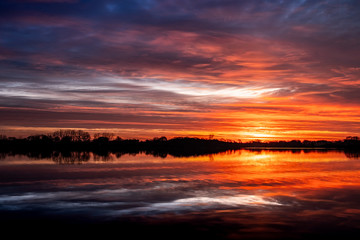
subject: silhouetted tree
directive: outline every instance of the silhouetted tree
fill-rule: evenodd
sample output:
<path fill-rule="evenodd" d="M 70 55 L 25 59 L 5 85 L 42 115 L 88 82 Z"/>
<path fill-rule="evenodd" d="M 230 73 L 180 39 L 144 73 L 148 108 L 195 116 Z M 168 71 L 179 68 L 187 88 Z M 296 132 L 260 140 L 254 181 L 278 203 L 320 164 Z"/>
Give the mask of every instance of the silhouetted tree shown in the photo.
<path fill-rule="evenodd" d="M 167 138 L 164 136 L 163 136 L 159 138 L 157 137 L 153 138 L 153 142 L 163 142 L 167 141 Z"/>
<path fill-rule="evenodd" d="M 345 141 L 359 141 L 359 137 L 357 136 L 350 136 L 346 137 Z"/>
<path fill-rule="evenodd" d="M 112 133 L 109 133 L 105 132 L 103 133 L 95 133 L 94 135 L 94 139 L 97 139 L 101 137 L 108 138 L 109 140 L 113 140 L 115 137 L 116 136 Z"/>
<path fill-rule="evenodd" d="M 52 135 L 53 138 L 58 139 L 61 141 L 66 142 L 70 141 L 77 142 L 85 142 L 90 140 L 90 135 L 89 133 L 82 130 L 61 130 L 54 132 Z"/>

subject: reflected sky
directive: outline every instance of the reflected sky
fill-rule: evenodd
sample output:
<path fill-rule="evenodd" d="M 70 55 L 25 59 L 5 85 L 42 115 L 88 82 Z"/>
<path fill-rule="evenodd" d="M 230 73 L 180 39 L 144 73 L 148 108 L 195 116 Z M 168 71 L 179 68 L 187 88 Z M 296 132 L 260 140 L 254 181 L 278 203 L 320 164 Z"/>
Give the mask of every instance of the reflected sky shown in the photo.
<path fill-rule="evenodd" d="M 5 216 L 30 212 L 32 217 L 43 216 L 54 218 L 72 218 L 77 215 L 79 221 L 107 222 L 139 221 L 147 223 L 179 222 L 198 223 L 200 218 L 203 223 L 202 228 L 207 229 L 219 227 L 224 230 L 223 236 L 250 236 L 275 232 L 282 235 L 294 234 L 298 235 L 318 232 L 322 233 L 322 227 L 326 225 L 336 232 L 360 230 L 360 208 L 357 204 L 360 200 L 360 159 L 346 157 L 346 153 L 339 151 L 302 151 L 240 150 L 236 151 L 196 157 L 178 158 L 170 157 L 164 158 L 154 157 L 146 154 L 117 156 L 113 155 L 102 161 L 92 154 L 87 161 L 76 164 L 60 164 L 52 159 L 33 159 L 23 156 L 10 156 L 0 160 L 0 220 L 4 221 Z M 227 229 L 231 225 L 237 229 Z"/>

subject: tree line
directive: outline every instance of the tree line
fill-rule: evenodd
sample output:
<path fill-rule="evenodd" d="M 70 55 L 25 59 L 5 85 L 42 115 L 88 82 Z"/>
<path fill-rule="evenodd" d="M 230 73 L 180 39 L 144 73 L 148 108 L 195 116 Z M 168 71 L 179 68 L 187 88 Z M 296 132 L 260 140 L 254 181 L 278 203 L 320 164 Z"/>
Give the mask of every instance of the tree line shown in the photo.
<path fill-rule="evenodd" d="M 223 151 L 239 149 L 240 145 L 235 141 L 211 139 L 207 139 L 183 137 L 179 137 L 168 139 L 164 136 L 146 140 L 132 139 L 124 139 L 111 133 L 97 133 L 92 136 L 87 132 L 82 130 L 61 130 L 48 134 L 32 135 L 28 137 L 24 138 L 7 137 L 0 134 L 0 151 L 5 152 L 26 152 L 30 151 L 34 152 L 55 151 L 90 151 L 98 153 L 100 155 L 104 155 L 108 152 L 136 153 L 143 152 L 157 156 L 165 156 L 169 154 L 176 156 L 183 156 L 209 154 Z"/>
<path fill-rule="evenodd" d="M 81 130 L 59 130 L 49 134 L 32 135 L 25 138 L 6 137 L 5 135 L 0 135 L 0 152 L 22 152 L 67 151 L 91 151 L 103 154 L 110 152 L 137 153 L 144 152 L 158 156 L 165 156 L 169 154 L 176 156 L 198 155 L 215 153 L 230 150 L 245 148 L 305 148 L 350 149 L 355 151 L 360 150 L 360 138 L 356 136 L 349 136 L 342 140 L 333 141 L 321 140 L 312 141 L 308 140 L 273 141 L 267 142 L 263 142 L 259 140 L 247 142 L 214 139 L 214 137 L 204 138 L 177 137 L 168 139 L 164 136 L 146 140 L 132 139 L 124 139 L 111 133 L 97 133 L 92 136 L 88 132 Z"/>

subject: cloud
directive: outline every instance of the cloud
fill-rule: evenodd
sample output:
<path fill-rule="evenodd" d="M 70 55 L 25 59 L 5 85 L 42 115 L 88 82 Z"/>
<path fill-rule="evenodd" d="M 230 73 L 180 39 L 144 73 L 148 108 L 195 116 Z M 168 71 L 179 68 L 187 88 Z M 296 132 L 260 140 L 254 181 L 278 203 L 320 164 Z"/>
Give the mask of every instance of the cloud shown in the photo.
<path fill-rule="evenodd" d="M 234 115 L 240 123 L 252 115 L 252 126 L 261 125 L 270 130 L 271 123 L 261 119 L 274 119 L 272 110 L 277 107 L 280 121 L 289 114 L 307 113 L 309 118 L 323 114 L 319 109 L 334 103 L 358 111 L 357 87 L 359 83 L 359 56 L 352 53 L 360 51 L 358 43 L 360 38 L 358 27 L 360 20 L 360 7 L 358 1 L 348 1 L 341 3 L 334 1 L 232 1 L 122 1 L 118 2 L 86 1 L 58 1 L 54 3 L 35 1 L 1 1 L 0 6 L 0 62 L 1 108 L 40 108 L 53 117 L 61 108 L 73 113 L 82 107 L 92 121 L 98 121 L 97 117 L 90 117 L 91 113 L 97 116 L 102 105 L 106 113 L 126 111 L 130 108 L 135 109 L 130 113 L 139 116 L 162 113 L 162 117 L 172 117 L 176 113 L 182 113 L 177 122 L 186 131 L 191 132 L 187 122 L 191 117 L 196 122 L 206 122 L 202 128 L 212 132 L 217 131 L 224 135 L 236 132 Z M 337 120 L 333 117 L 321 120 L 321 124 L 328 126 Z M 85 120 L 80 115 L 74 115 L 73 122 Z M 264 115 L 258 116 L 253 112 L 256 107 Z M 67 122 L 62 126 L 79 126 Z M 241 117 L 234 109 L 242 109 Z M 9 124 L 10 116 L 1 124 Z M 22 126 L 34 124 L 21 121 Z M 229 132 L 221 133 L 220 126 Z M 185 114 L 184 123 L 179 121 Z M 95 122 L 87 126 L 95 127 Z M 288 129 L 290 125 L 285 126 L 281 129 Z M 13 125 L 19 120 L 14 118 Z M 354 134 L 358 133 L 355 127 Z"/>

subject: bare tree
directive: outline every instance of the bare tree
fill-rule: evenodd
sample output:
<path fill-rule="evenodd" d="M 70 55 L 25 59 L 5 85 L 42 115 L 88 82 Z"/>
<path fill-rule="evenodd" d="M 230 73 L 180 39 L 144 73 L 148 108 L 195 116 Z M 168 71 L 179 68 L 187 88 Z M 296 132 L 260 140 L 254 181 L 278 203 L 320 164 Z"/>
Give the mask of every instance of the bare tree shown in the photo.
<path fill-rule="evenodd" d="M 90 139 L 90 135 L 88 132 L 81 130 L 61 130 L 54 132 L 52 135 L 52 137 L 56 139 L 57 138 L 60 140 L 66 139 L 65 138 L 75 142 L 82 142 L 89 141 Z"/>

